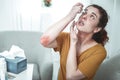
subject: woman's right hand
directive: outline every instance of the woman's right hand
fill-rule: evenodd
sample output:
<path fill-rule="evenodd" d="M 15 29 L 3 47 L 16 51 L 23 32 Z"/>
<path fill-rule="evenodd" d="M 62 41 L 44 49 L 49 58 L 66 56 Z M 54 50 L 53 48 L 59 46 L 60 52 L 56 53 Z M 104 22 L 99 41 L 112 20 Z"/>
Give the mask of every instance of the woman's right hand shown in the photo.
<path fill-rule="evenodd" d="M 76 3 L 72 8 L 70 12 L 69 11 L 69 16 L 73 19 L 75 19 L 76 15 L 80 13 L 81 13 L 81 12 L 83 8 L 83 4 L 81 3 Z"/>

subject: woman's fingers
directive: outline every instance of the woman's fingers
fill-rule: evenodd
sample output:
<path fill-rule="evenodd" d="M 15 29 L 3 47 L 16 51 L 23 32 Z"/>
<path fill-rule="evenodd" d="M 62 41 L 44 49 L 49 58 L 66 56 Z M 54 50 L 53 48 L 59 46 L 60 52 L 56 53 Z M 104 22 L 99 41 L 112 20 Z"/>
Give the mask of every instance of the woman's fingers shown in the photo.
<path fill-rule="evenodd" d="M 70 15 L 73 19 L 72 20 L 76 17 L 77 14 L 81 13 L 81 12 L 83 8 L 83 4 L 81 3 L 76 3 L 72 8 L 69 14 L 69 17 Z"/>
<path fill-rule="evenodd" d="M 79 2 L 75 4 L 75 6 L 79 6 L 83 7 L 83 4 Z"/>
<path fill-rule="evenodd" d="M 75 21 L 73 21 L 70 28 L 70 34 L 71 42 L 75 42 L 76 43 L 78 39 L 77 36 L 77 34 L 75 28 Z"/>
<path fill-rule="evenodd" d="M 71 26 L 70 29 L 72 31 L 74 31 L 75 23 L 75 21 L 73 21 Z"/>
<path fill-rule="evenodd" d="M 83 4 L 81 3 L 77 3 L 73 6 L 76 7 L 77 7 L 79 11 L 77 12 L 80 13 L 81 12 L 83 8 Z"/>

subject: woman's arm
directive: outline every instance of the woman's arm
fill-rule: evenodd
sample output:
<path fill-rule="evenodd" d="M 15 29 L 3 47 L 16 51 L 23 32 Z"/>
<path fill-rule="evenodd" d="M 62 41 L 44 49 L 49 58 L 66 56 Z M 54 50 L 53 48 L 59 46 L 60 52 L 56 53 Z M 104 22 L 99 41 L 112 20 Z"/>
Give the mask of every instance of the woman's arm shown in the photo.
<path fill-rule="evenodd" d="M 56 45 L 55 41 L 56 42 L 55 40 L 57 36 L 58 36 L 61 31 L 63 31 L 66 26 L 72 21 L 71 17 L 67 15 L 67 16 L 62 19 L 48 28 L 45 32 L 41 37 L 40 40 L 41 44 L 45 46 L 46 47 L 50 47 L 51 45 L 51 47 L 55 45 Z M 53 48 L 54 48 L 55 47 L 53 47 Z"/>
<path fill-rule="evenodd" d="M 69 23 L 73 20 L 74 20 L 74 19 L 76 16 L 81 10 L 81 3 L 78 3 L 74 5 L 72 9 L 67 16 L 66 16 L 62 19 L 51 26 L 49 27 L 41 37 L 40 40 L 41 44 L 46 47 L 55 47 L 57 45 L 56 40 L 55 40 L 57 36 L 58 36 L 60 32 L 64 30 Z"/>
<path fill-rule="evenodd" d="M 77 46 L 76 48 L 77 42 L 78 40 L 76 31 L 74 30 L 75 22 L 73 22 L 73 23 L 70 30 L 70 47 L 69 52 L 67 58 L 66 71 L 66 79 L 69 80 L 79 80 L 85 78 L 85 74 L 84 76 L 81 71 L 78 69 L 77 64 L 77 49 L 76 51 Z"/>
<path fill-rule="evenodd" d="M 71 43 L 70 49 L 68 54 L 69 54 L 67 58 L 66 71 L 66 79 L 69 80 L 79 80 L 85 78 L 85 75 L 78 69 L 77 64 L 77 60 L 76 49 L 76 45 Z"/>

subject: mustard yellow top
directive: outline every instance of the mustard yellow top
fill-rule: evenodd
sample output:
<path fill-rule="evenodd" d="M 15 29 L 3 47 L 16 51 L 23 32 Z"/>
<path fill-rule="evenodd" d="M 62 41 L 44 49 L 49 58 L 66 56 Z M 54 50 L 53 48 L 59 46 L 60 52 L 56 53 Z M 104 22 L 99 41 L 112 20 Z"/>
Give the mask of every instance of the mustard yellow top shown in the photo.
<path fill-rule="evenodd" d="M 98 68 L 104 59 L 105 59 L 106 55 L 106 51 L 104 47 L 100 44 L 98 44 L 86 50 L 82 53 L 81 54 L 77 59 L 77 64 L 79 65 L 77 65 L 79 70 L 86 76 L 86 78 L 82 80 L 93 80 L 93 78 Z M 69 33 L 64 33 L 66 32 L 62 33 L 58 36 L 56 40 L 57 40 L 58 45 L 57 48 L 54 48 L 55 51 L 59 51 L 60 53 L 60 68 L 58 78 L 58 80 L 66 80 L 66 62 L 69 49 L 70 45 L 70 37 Z"/>

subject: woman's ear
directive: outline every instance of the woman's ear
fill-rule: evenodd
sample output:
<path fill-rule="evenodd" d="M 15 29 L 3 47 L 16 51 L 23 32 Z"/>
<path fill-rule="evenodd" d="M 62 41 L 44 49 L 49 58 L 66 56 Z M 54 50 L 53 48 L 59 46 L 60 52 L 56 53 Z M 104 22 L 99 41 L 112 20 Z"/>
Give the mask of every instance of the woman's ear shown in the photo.
<path fill-rule="evenodd" d="M 100 27 L 96 27 L 94 31 L 94 33 L 100 32 L 99 31 L 103 28 Z"/>

